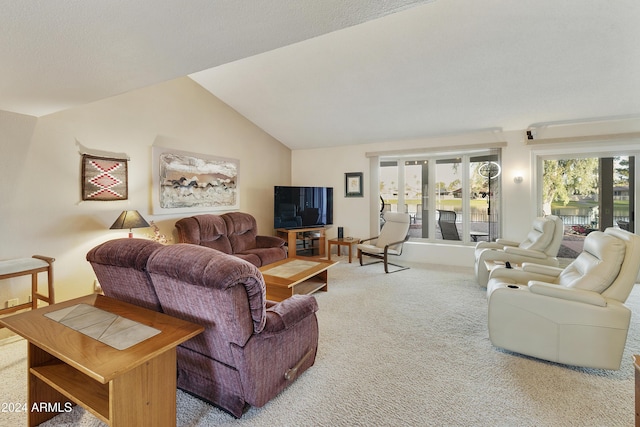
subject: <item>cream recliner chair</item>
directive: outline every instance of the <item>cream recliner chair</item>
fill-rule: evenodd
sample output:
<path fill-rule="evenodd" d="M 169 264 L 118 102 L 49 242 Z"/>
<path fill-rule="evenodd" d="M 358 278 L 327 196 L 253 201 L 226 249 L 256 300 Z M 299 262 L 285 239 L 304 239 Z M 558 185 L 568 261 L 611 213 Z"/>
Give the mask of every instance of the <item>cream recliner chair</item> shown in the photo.
<path fill-rule="evenodd" d="M 562 220 L 558 216 L 550 215 L 545 217 L 540 217 L 535 219 L 531 230 L 524 241 L 520 243 L 504 239 L 498 239 L 494 242 L 478 242 L 475 251 L 475 272 L 478 283 L 486 288 L 489 275 L 489 270 L 484 261 L 499 261 L 503 263 L 508 261 L 512 264 L 521 264 L 525 262 L 531 262 L 545 265 L 558 266 L 557 255 L 563 238 L 564 228 Z"/>
<path fill-rule="evenodd" d="M 383 262 L 385 273 L 395 272 L 408 269 L 409 268 L 390 262 L 388 258 L 389 255 L 399 256 L 402 254 L 403 244 L 409 239 L 410 221 L 410 217 L 408 213 L 404 213 L 386 212 L 384 216 L 385 222 L 383 228 L 378 236 L 362 240 L 357 246 L 357 255 L 361 266 L 376 263 Z M 373 257 L 381 261 L 370 262 L 365 264 L 363 261 L 364 256 Z M 399 268 L 392 271 L 389 270 L 389 264 Z"/>
<path fill-rule="evenodd" d="M 518 269 L 496 268 L 491 273 L 487 288 L 489 337 L 493 345 L 515 352 L 558 363 L 585 367 L 617 370 L 620 366 L 632 312 L 624 304 L 637 279 L 640 263 L 640 236 L 615 228 L 607 228 L 605 232 L 595 231 L 586 236 L 583 252 L 566 269 L 526 263 Z"/>

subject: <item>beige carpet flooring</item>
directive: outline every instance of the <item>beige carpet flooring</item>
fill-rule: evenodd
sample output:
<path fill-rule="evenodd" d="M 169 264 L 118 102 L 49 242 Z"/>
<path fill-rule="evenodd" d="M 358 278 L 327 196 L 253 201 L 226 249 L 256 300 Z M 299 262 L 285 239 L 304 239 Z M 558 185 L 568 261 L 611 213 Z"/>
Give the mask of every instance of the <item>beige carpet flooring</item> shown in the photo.
<path fill-rule="evenodd" d="M 423 264 L 411 264 L 411 270 L 384 275 L 381 264 L 361 267 L 356 263 L 348 264 L 342 256 L 341 263 L 330 270 L 329 293 L 318 293 L 320 337 L 317 363 L 286 390 L 262 408 L 252 408 L 239 420 L 178 390 L 178 426 L 632 426 L 634 422 L 634 388 L 632 355 L 640 352 L 640 290 L 635 288 L 627 303 L 634 311 L 622 368 L 618 371 L 593 370 L 559 365 L 507 352 L 493 347 L 487 338 L 485 289 L 476 286 L 471 270 Z M 26 391 L 25 342 L 19 340 L 0 347 L 3 402 L 24 402 Z M 58 415 L 46 426 L 97 426 L 102 424 L 79 408 L 70 413 Z M 27 414 L 1 412 L 0 426 L 25 425 Z"/>

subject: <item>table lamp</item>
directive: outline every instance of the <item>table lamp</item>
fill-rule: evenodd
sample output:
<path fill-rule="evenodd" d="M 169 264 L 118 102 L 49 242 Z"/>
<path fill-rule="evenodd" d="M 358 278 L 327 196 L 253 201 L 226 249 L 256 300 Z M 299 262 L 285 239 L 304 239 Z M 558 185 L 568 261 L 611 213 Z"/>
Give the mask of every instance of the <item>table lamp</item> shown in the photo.
<path fill-rule="evenodd" d="M 129 229 L 129 238 L 133 238 L 132 229 L 135 228 L 139 228 L 150 227 L 149 223 L 141 216 L 137 210 L 133 210 L 129 211 L 123 211 L 110 228 L 111 229 Z"/>

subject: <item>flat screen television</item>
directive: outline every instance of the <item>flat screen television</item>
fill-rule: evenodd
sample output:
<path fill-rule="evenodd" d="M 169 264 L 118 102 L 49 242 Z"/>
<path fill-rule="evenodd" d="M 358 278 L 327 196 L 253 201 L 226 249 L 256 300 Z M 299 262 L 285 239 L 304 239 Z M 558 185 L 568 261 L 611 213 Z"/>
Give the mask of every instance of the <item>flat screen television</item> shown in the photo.
<path fill-rule="evenodd" d="M 274 228 L 281 228 L 288 229 L 324 226 L 333 224 L 333 187 L 328 187 L 274 186 Z"/>

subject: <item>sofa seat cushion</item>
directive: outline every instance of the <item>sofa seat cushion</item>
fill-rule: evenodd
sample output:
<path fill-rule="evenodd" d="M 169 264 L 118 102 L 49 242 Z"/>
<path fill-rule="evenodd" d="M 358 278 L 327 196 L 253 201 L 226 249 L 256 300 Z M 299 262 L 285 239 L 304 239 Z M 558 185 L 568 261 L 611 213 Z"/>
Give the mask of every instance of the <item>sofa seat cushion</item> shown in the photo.
<path fill-rule="evenodd" d="M 282 247 L 277 247 L 273 248 L 256 248 L 243 251 L 233 255 L 239 256 L 248 261 L 259 267 L 268 264 L 281 260 L 286 258 L 286 250 Z M 259 258 L 258 264 L 252 261 L 255 257 Z"/>
<path fill-rule="evenodd" d="M 238 253 L 232 254 L 235 256 L 239 258 L 252 264 L 257 267 L 261 267 L 262 265 L 262 261 L 258 255 L 254 253 L 249 252 L 243 253 Z"/>

